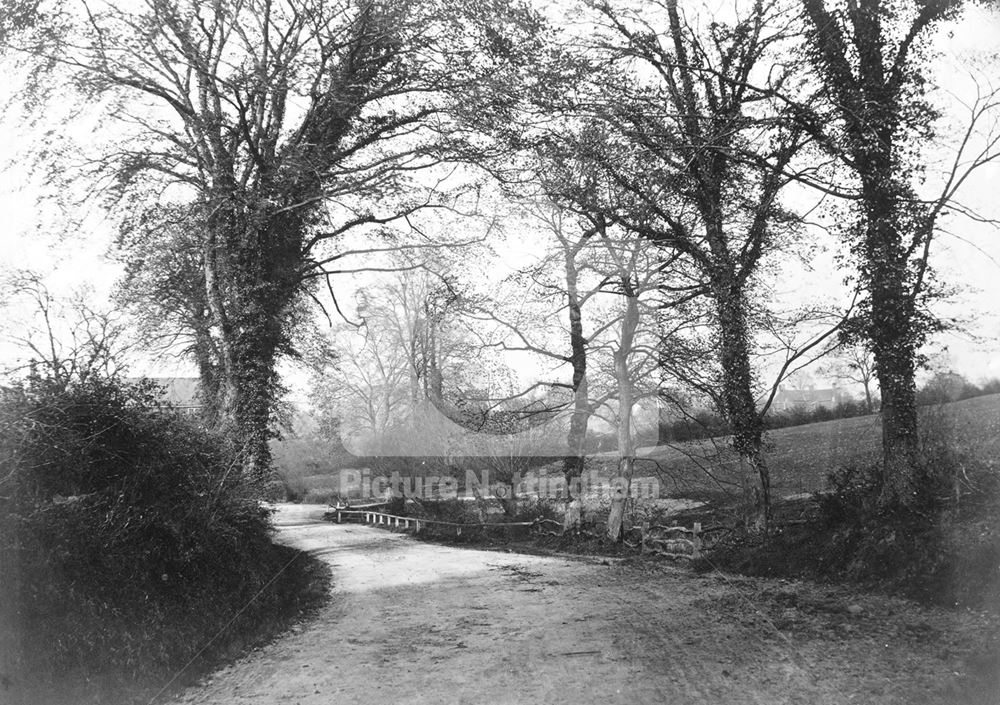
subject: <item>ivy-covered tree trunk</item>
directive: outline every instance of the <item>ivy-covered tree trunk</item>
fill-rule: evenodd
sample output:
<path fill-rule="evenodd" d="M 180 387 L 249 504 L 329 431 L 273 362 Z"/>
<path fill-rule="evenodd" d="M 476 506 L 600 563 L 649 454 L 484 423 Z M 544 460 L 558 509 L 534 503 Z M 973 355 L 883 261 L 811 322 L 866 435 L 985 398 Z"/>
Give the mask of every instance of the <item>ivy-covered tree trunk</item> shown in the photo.
<path fill-rule="evenodd" d="M 758 530 L 768 528 L 771 518 L 769 471 L 763 451 L 763 422 L 757 409 L 753 388 L 753 375 L 750 362 L 750 348 L 745 295 L 735 276 L 728 274 L 717 274 L 713 294 L 719 323 L 718 327 L 720 343 L 719 359 L 722 372 L 722 410 L 730 426 L 733 437 L 733 448 L 739 454 L 744 501 L 744 520 L 747 527 Z"/>
<path fill-rule="evenodd" d="M 882 458 L 879 503 L 908 502 L 912 494 L 912 472 L 917 449 L 918 427 L 915 378 L 917 349 L 919 342 L 911 296 L 910 274 L 899 221 L 900 204 L 905 202 L 903 188 L 895 187 L 884 170 L 889 162 L 889 154 L 882 154 L 865 169 L 870 175 L 862 180 L 865 203 L 865 231 L 863 245 L 863 259 L 869 266 L 862 273 L 869 290 L 866 331 L 871 344 L 882 397 Z M 891 148 L 891 135 L 884 135 L 885 144 Z"/>
<path fill-rule="evenodd" d="M 217 339 L 218 379 L 202 379 L 203 387 L 213 386 L 216 390 L 217 424 L 237 446 L 245 475 L 254 480 L 264 480 L 270 472 L 271 460 L 269 442 L 273 436 L 273 414 L 280 387 L 276 365 L 280 356 L 290 351 L 289 322 L 292 308 L 302 287 L 294 269 L 300 257 L 296 250 L 306 224 L 303 216 L 295 212 L 276 209 L 276 213 L 247 212 L 243 204 L 252 201 L 223 194 L 206 220 L 210 231 L 204 256 L 206 293 Z"/>
<path fill-rule="evenodd" d="M 66 82 L 86 100 L 110 98 L 115 111 L 128 125 L 129 138 L 104 155 L 93 155 L 94 175 L 125 209 L 126 230 L 152 234 L 167 224 L 184 232 L 178 243 L 195 254 L 181 266 L 147 268 L 135 261 L 167 298 L 178 296 L 173 273 L 199 285 L 191 298 L 200 336 L 204 310 L 208 338 L 197 341 L 195 355 L 213 417 L 242 452 L 247 473 L 262 478 L 269 466 L 268 446 L 279 389 L 275 363 L 291 352 L 290 331 L 300 294 L 336 273 L 336 243 L 354 229 L 406 219 L 438 199 L 394 198 L 408 187 L 415 171 L 436 167 L 454 147 L 444 115 L 490 77 L 522 69 L 520 52 L 512 52 L 494 27 L 524 38 L 535 36 L 529 12 L 506 3 L 442 3 L 417 0 L 276 3 L 271 0 L 158 0 L 125 7 L 103 2 L 89 12 L 52 13 L 54 24 L 25 35 L 25 55 L 42 58 L 28 69 L 34 80 L 71 66 Z M 193 317 L 172 304 L 150 310 L 171 311 L 188 336 Z M 26 21 L 0 23 L 0 34 L 34 25 Z M 51 91 L 62 102 L 64 90 Z"/>

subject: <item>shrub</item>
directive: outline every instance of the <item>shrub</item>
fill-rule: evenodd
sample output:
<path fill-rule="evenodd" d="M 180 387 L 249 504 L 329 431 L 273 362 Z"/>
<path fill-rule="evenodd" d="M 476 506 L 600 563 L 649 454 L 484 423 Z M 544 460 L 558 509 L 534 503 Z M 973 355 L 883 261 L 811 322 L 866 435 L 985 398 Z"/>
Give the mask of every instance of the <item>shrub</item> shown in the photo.
<path fill-rule="evenodd" d="M 988 468 L 965 455 L 949 432 L 939 427 L 923 437 L 919 457 L 913 469 L 914 495 L 908 503 L 878 504 L 877 466 L 848 467 L 828 476 L 831 492 L 819 496 L 821 534 L 828 536 L 825 559 L 827 573 L 855 580 L 876 582 L 922 600 L 975 605 L 991 600 L 991 590 L 995 590 L 997 558 L 1000 553 L 995 513 L 996 477 Z"/>
<path fill-rule="evenodd" d="M 289 550 L 271 544 L 269 514 L 243 480 L 227 444 L 194 423 L 159 407 L 152 384 L 126 385 L 97 379 L 64 387 L 38 379 L 4 392 L 0 404 L 0 542 L 3 606 L 15 620 L 18 649 L 7 669 L 31 674 L 36 683 L 75 673 L 75 690 L 104 682 L 114 687 L 142 678 L 170 672 L 198 655 L 209 638 L 231 625 L 237 632 L 264 609 L 279 609 L 274 592 L 263 593 L 249 610 L 239 613 L 274 578 L 277 562 L 289 560 Z M 220 639 L 216 646 L 232 645 L 232 639 Z"/>

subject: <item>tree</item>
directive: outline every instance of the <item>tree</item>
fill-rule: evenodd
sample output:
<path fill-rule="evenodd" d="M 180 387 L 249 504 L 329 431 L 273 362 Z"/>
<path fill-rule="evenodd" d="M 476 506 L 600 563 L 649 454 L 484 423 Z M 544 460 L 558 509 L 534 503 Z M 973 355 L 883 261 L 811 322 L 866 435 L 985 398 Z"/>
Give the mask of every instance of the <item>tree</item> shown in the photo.
<path fill-rule="evenodd" d="M 970 108 L 971 117 L 939 196 L 920 198 L 916 188 L 926 171 L 921 164 L 919 145 L 932 142 L 937 113 L 927 99 L 928 42 L 934 29 L 958 14 L 962 0 L 915 0 L 903 3 L 869 0 L 841 7 L 822 0 L 800 0 L 807 27 L 806 49 L 821 87 L 819 96 L 795 106 L 801 123 L 854 177 L 855 187 L 838 191 L 856 203 L 856 223 L 847 234 L 852 250 L 859 289 L 865 294 L 855 329 L 871 348 L 881 394 L 882 436 L 882 467 L 879 479 L 880 504 L 908 503 L 918 495 L 912 470 L 917 459 L 918 443 L 915 375 L 920 347 L 938 324 L 925 308 L 931 295 L 929 255 L 939 219 L 946 207 L 954 204 L 955 193 L 972 171 L 1000 156 L 998 136 L 986 137 L 981 150 L 969 155 L 979 121 L 995 110 L 997 94 L 981 95 Z"/>
<path fill-rule="evenodd" d="M 855 344 L 842 348 L 835 353 L 833 360 L 823 368 L 826 373 L 837 379 L 862 385 L 865 396 L 865 408 L 868 414 L 875 413 L 873 393 L 877 388 L 877 378 L 874 359 L 870 351 L 862 345 Z"/>
<path fill-rule="evenodd" d="M 408 407 L 409 397 L 407 360 L 387 331 L 371 331 L 365 336 L 359 336 L 356 330 L 344 330 L 330 348 L 331 355 L 313 362 L 314 371 L 310 398 L 313 406 L 319 410 L 325 428 L 340 433 L 343 441 L 348 441 L 342 434 L 358 433 L 360 437 L 348 444 L 350 449 L 361 455 L 378 455 L 378 441 L 383 440 L 404 415 L 401 410 Z M 368 441 L 368 447 L 360 448 L 364 441 Z"/>
<path fill-rule="evenodd" d="M 449 276 L 420 267 L 407 269 L 404 259 L 397 258 L 397 269 L 386 282 L 372 283 L 356 294 L 356 324 L 343 326 L 308 360 L 313 370 L 313 402 L 340 432 L 362 438 L 366 449 L 361 452 L 359 442 L 353 442 L 351 449 L 364 455 L 404 456 L 416 452 L 406 446 L 413 434 L 431 430 L 419 424 L 426 404 L 432 405 L 453 423 L 474 425 L 479 411 L 465 406 L 472 385 L 486 378 L 479 349 L 470 339 L 463 320 L 466 304 L 463 294 Z"/>
<path fill-rule="evenodd" d="M 585 463 L 584 449 L 590 417 L 593 413 L 587 377 L 587 351 L 592 338 L 585 334 L 583 311 L 586 302 L 597 290 L 581 291 L 580 280 L 582 263 L 578 260 L 596 231 L 590 227 L 582 228 L 572 237 L 564 231 L 562 214 L 557 210 L 552 213 L 551 230 L 559 245 L 565 279 L 566 310 L 568 319 L 569 354 L 568 358 L 572 371 L 570 387 L 573 394 L 573 408 L 567 433 L 567 455 L 563 461 L 563 472 L 569 488 L 571 479 L 582 475 Z"/>
<path fill-rule="evenodd" d="M 755 2 L 751 12 L 731 23 L 713 21 L 702 31 L 684 22 L 675 0 L 667 0 L 638 12 L 602 3 L 594 4 L 605 25 L 592 48 L 594 66 L 603 66 L 582 99 L 569 107 L 595 127 L 562 137 L 564 151 L 592 165 L 608 189 L 566 189 L 557 197 L 575 209 L 602 213 L 607 222 L 635 233 L 660 246 L 667 261 L 680 254 L 692 267 L 684 283 L 663 288 L 676 305 L 704 296 L 712 302 L 721 380 L 720 409 L 733 430 L 733 443 L 744 469 L 748 525 L 764 526 L 770 517 L 769 473 L 763 451 L 763 425 L 755 404 L 754 375 L 751 367 L 753 282 L 761 263 L 797 221 L 780 203 L 779 193 L 792 179 L 784 173 L 807 139 L 793 126 L 780 102 L 748 82 L 760 65 L 786 45 L 789 38 L 788 21 L 776 3 Z M 787 72 L 775 63 L 771 79 L 779 86 L 788 78 Z"/>
<path fill-rule="evenodd" d="M 618 478 L 626 491 L 625 502 L 613 505 L 608 521 L 608 536 L 614 541 L 622 538 L 628 492 L 631 488 L 636 458 L 636 447 L 633 424 L 634 407 L 644 391 L 649 395 L 659 395 L 658 386 L 643 391 L 640 381 L 648 378 L 658 363 L 658 345 L 668 337 L 663 330 L 658 332 L 658 341 L 650 342 L 648 324 L 645 331 L 640 327 L 643 318 L 653 318 L 649 299 L 662 285 L 664 271 L 668 268 L 650 248 L 648 242 L 625 231 L 621 234 L 612 233 L 599 220 L 597 225 L 601 243 L 606 251 L 609 267 L 608 290 L 620 297 L 621 309 L 615 328 L 616 336 L 609 344 L 611 354 L 614 385 L 617 404 L 616 423 L 619 461 Z"/>
<path fill-rule="evenodd" d="M 92 158 L 92 176 L 113 183 L 109 193 L 123 211 L 153 215 L 132 225 L 160 227 L 154 202 L 166 193 L 183 215 L 171 218 L 193 234 L 198 255 L 188 276 L 200 278 L 211 340 L 219 422 L 244 447 L 247 473 L 260 477 L 269 465 L 268 436 L 279 386 L 275 362 L 293 350 L 287 322 L 299 299 L 330 279 L 344 253 L 333 248 L 348 232 L 405 220 L 424 208 L 441 205 L 432 188 L 413 198 L 399 198 L 413 172 L 439 164 L 444 156 L 440 135 L 448 130 L 444 110 L 455 95 L 511 60 L 517 50 L 499 33 L 519 21 L 504 1 L 447 6 L 423 0 L 292 0 L 223 0 L 208 5 L 192 0 L 149 0 L 126 10 L 111 2 L 81 5 L 58 18 L 69 27 L 56 46 L 24 36 L 18 47 L 41 69 L 62 66 L 85 97 L 103 100 L 126 132 L 114 151 Z"/>
<path fill-rule="evenodd" d="M 526 352 L 556 363 L 560 372 L 569 367 L 570 381 L 546 382 L 549 387 L 569 390 L 571 397 L 556 408 L 569 410 L 563 471 L 568 484 L 583 471 L 587 428 L 592 417 L 599 417 L 615 426 L 619 459 L 616 475 L 622 489 L 630 488 L 636 459 L 635 407 L 643 400 L 662 396 L 661 374 L 664 347 L 673 348 L 682 334 L 699 316 L 690 317 L 682 308 L 664 300 L 662 289 L 676 277 L 671 261 L 665 261 L 657 245 L 625 229 L 609 226 L 601 213 L 584 213 L 580 207 L 572 211 L 544 199 L 542 205 L 534 204 L 534 212 L 556 241 L 549 255 L 529 269 L 531 281 L 543 301 L 555 303 L 555 307 L 542 312 L 519 308 L 518 315 L 487 313 L 483 318 L 499 323 L 505 333 L 496 344 L 506 351 Z M 570 176 L 562 167 L 575 170 L 575 178 L 585 182 L 593 180 L 579 164 L 549 164 L 539 161 L 543 190 L 557 183 L 565 187 Z M 614 540 L 621 539 L 625 505 L 620 503 L 608 522 L 608 535 Z"/>
<path fill-rule="evenodd" d="M 966 397 L 966 393 L 971 385 L 965 377 L 951 370 L 936 372 L 922 387 L 918 392 L 918 404 L 923 405 L 939 405 L 960 400 Z"/>
<path fill-rule="evenodd" d="M 593 264 L 593 240 L 598 230 L 591 224 L 561 209 L 541 194 L 526 198 L 521 194 L 512 194 L 529 213 L 531 222 L 540 225 L 554 241 L 540 261 L 517 273 L 510 284 L 520 292 L 511 312 L 496 312 L 497 299 L 488 302 L 478 314 L 483 320 L 499 324 L 501 331 L 498 339 L 489 343 L 509 352 L 525 352 L 551 361 L 562 367 L 569 364 L 569 382 L 552 380 L 544 383 L 552 389 L 567 390 L 571 395 L 569 420 L 566 432 L 566 453 L 563 459 L 563 473 L 569 488 L 572 478 L 581 476 L 584 468 L 586 435 L 591 415 L 606 400 L 592 398 L 588 376 L 588 353 L 603 331 L 614 324 L 613 318 L 595 326 L 585 319 L 584 312 L 607 282 L 604 275 Z M 521 302 L 526 292 L 541 306 L 527 309 Z M 539 387 L 537 382 L 517 396 L 522 396 Z"/>
<path fill-rule="evenodd" d="M 25 356 L 24 363 L 9 372 L 26 371 L 43 377 L 60 389 L 66 389 L 72 384 L 84 383 L 93 378 L 112 380 L 120 376 L 125 370 L 129 354 L 135 347 L 135 341 L 129 333 L 127 322 L 119 312 L 99 309 L 88 301 L 88 292 L 82 289 L 65 298 L 53 295 L 40 276 L 34 272 L 22 271 L 14 274 L 4 284 L 2 292 L 8 306 L 20 306 L 27 318 L 18 328 L 18 333 L 11 335 L 9 341 L 22 350 Z"/>

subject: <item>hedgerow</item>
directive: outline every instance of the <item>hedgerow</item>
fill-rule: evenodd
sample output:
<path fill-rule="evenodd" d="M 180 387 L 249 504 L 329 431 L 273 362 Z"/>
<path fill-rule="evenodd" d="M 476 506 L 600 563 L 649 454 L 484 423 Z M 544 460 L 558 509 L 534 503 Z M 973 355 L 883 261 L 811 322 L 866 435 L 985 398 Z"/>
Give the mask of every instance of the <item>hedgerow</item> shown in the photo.
<path fill-rule="evenodd" d="M 155 386 L 94 379 L 68 386 L 37 378 L 3 391 L 0 408 L 0 615 L 10 627 L 0 642 L 7 652 L 0 661 L 4 687 L 25 699 L 53 699 L 52 692 L 69 689 L 78 703 L 87 697 L 106 701 L 108 694 L 139 683 L 154 689 L 193 660 L 191 670 L 260 636 L 261 629 L 300 607 L 302 578 L 310 568 L 295 551 L 272 544 L 269 513 L 242 477 L 227 444 L 204 428 L 158 405 Z"/>

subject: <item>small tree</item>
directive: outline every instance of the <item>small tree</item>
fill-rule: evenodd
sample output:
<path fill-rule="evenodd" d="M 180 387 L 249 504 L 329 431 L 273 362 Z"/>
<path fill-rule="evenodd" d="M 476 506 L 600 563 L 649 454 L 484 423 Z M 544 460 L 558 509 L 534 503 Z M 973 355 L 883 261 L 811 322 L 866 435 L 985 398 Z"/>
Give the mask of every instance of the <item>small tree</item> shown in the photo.
<path fill-rule="evenodd" d="M 862 345 L 856 344 L 838 350 L 831 361 L 822 368 L 825 374 L 839 380 L 862 385 L 865 397 L 865 409 L 868 414 L 875 413 L 874 394 L 877 390 L 877 378 L 874 359 L 870 351 Z"/>
<path fill-rule="evenodd" d="M 92 296 L 85 290 L 79 290 L 65 299 L 53 295 L 39 275 L 31 272 L 20 272 L 10 277 L 3 287 L 7 307 L 22 307 L 21 315 L 27 319 L 7 339 L 22 351 L 22 362 L 9 372 L 27 371 L 46 378 L 63 389 L 76 382 L 85 382 L 93 377 L 108 379 L 119 377 L 125 371 L 128 354 L 136 347 L 125 320 L 120 313 L 95 307 L 89 300 Z"/>

